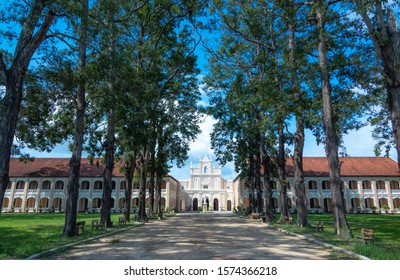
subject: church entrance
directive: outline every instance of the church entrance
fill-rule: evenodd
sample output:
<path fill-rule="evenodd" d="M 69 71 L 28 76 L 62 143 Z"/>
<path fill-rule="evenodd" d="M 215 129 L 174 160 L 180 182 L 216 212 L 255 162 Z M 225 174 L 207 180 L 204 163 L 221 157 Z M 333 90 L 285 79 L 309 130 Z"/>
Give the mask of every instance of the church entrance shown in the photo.
<path fill-rule="evenodd" d="M 198 200 L 199 199 L 195 198 L 193 200 L 193 211 L 198 211 Z"/>
<path fill-rule="evenodd" d="M 213 207 L 214 211 L 219 211 L 219 203 L 217 198 L 215 198 L 213 202 Z"/>

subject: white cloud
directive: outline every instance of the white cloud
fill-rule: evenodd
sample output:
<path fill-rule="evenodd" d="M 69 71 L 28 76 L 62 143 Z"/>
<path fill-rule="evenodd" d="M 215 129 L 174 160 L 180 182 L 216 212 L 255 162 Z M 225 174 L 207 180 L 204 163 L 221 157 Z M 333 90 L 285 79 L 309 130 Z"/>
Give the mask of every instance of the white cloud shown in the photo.
<path fill-rule="evenodd" d="M 204 118 L 204 119 L 200 125 L 201 132 L 198 136 L 196 140 L 190 144 L 190 148 L 189 157 L 192 158 L 198 157 L 206 155 L 211 156 L 213 155 L 213 150 L 211 149 L 210 134 L 213 129 L 213 125 L 217 122 L 211 116 L 207 115 Z"/>
<path fill-rule="evenodd" d="M 210 134 L 213 130 L 213 126 L 217 121 L 210 116 L 206 115 L 200 125 L 201 133 L 198 135 L 197 139 L 190 144 L 189 158 L 186 162 L 185 166 L 181 168 L 177 168 L 175 165 L 170 171 L 170 174 L 175 178 L 180 180 L 189 178 L 190 174 L 189 166 L 191 161 L 194 166 L 197 166 L 199 159 L 205 156 L 212 157 L 214 161 L 214 165 L 217 166 L 218 164 L 215 160 L 214 152 L 211 148 Z M 222 176 L 226 179 L 234 179 L 237 175 L 234 170 L 234 164 L 235 163 L 231 162 L 222 167 Z"/>

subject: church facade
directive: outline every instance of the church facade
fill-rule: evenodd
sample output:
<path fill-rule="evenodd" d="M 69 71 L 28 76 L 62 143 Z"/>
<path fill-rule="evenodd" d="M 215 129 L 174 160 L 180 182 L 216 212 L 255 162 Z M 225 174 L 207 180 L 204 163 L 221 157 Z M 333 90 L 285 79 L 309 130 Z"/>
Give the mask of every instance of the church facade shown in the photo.
<path fill-rule="evenodd" d="M 180 181 L 180 192 L 179 199 L 181 203 L 179 208 L 182 210 L 191 210 L 196 211 L 200 210 L 227 211 L 232 211 L 235 206 L 235 196 L 237 193 L 234 189 L 234 184 L 233 180 L 227 180 L 222 177 L 221 167 L 213 165 L 212 159 L 206 156 L 200 158 L 197 167 L 190 163 L 190 179 Z"/>
<path fill-rule="evenodd" d="M 164 177 L 162 181 L 162 204 L 167 210 L 186 211 L 231 211 L 238 206 L 246 208 L 249 204 L 249 195 L 244 183 L 237 177 L 232 180 L 224 179 L 220 167 L 215 165 L 210 157 L 205 156 L 201 158 L 197 164 L 190 164 L 190 177 L 186 180 L 178 180 L 171 176 Z M 2 204 L 2 212 L 59 212 L 65 210 L 67 190 L 69 158 L 38 158 L 33 161 L 24 162 L 12 158 L 10 166 L 10 182 L 8 186 Z M 341 159 L 341 175 L 345 205 L 348 212 L 356 211 L 371 212 L 374 208 L 387 211 L 400 212 L 400 173 L 396 162 L 390 158 L 376 157 L 348 157 Z M 303 162 L 309 212 L 332 212 L 332 204 L 327 161 L 325 157 L 305 157 Z M 80 190 L 78 204 L 78 212 L 84 212 L 89 211 L 98 212 L 101 206 L 103 166 L 98 161 L 91 163 L 86 159 L 82 159 Z M 112 211 L 122 211 L 125 200 L 126 181 L 117 164 L 113 174 L 112 199 Z M 287 199 L 291 212 L 295 211 L 296 193 L 294 189 L 293 166 L 290 158 L 287 162 L 288 183 L 287 188 Z M 272 178 L 274 208 L 278 211 L 279 207 L 279 184 L 276 179 Z M 132 204 L 134 208 L 138 205 L 139 189 L 132 189 Z"/>

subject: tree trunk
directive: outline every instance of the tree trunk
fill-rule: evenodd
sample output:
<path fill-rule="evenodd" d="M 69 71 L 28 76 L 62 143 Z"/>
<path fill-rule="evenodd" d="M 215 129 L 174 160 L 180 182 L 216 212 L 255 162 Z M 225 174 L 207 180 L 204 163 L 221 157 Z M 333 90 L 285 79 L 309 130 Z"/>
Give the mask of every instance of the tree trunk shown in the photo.
<path fill-rule="evenodd" d="M 131 205 L 132 199 L 133 179 L 136 168 L 136 153 L 137 152 L 133 151 L 132 152 L 129 159 L 129 165 L 127 166 L 125 176 L 127 181 L 127 185 L 125 191 L 124 216 L 125 218 L 129 223 L 130 219 L 130 214 L 132 206 Z"/>
<path fill-rule="evenodd" d="M 86 101 L 85 95 L 86 81 L 85 77 L 86 63 L 87 40 L 88 26 L 88 1 L 84 0 L 82 3 L 82 15 L 79 34 L 80 39 L 79 44 L 78 67 L 79 82 L 76 100 L 76 109 L 75 130 L 72 154 L 69 165 L 70 166 L 69 173 L 69 177 L 67 187 L 66 213 L 64 230 L 64 234 L 69 237 L 76 235 L 76 226 L 79 191 L 80 186 L 79 182 L 80 176 L 81 159 L 84 139 L 85 119 Z"/>
<path fill-rule="evenodd" d="M 108 116 L 107 133 L 105 160 L 105 167 L 103 175 L 103 190 L 102 195 L 101 216 L 101 220 L 102 224 L 106 227 L 112 227 L 111 218 L 111 203 L 112 183 L 112 178 L 114 166 L 114 160 L 115 138 L 115 119 L 114 110 L 110 108 Z"/>
<path fill-rule="evenodd" d="M 151 161 L 152 165 L 150 169 L 149 190 L 149 196 L 148 215 L 151 217 L 153 215 L 154 211 L 153 206 L 154 208 L 155 198 L 155 159 L 154 150 L 151 152 L 153 152 L 151 156 Z"/>
<path fill-rule="evenodd" d="M 283 129 L 281 126 L 278 130 L 279 138 L 278 164 L 279 189 L 280 199 L 280 222 L 283 223 L 287 221 L 289 216 L 287 201 L 286 178 L 286 173 L 285 166 L 286 166 L 284 136 Z"/>
<path fill-rule="evenodd" d="M 252 156 L 250 156 L 249 165 L 249 175 L 248 179 L 249 185 L 249 203 L 250 213 L 253 213 L 254 211 L 254 192 L 255 188 L 254 171 L 254 157 Z"/>
<path fill-rule="evenodd" d="M 265 135 L 261 133 L 260 136 L 260 148 L 261 158 L 263 169 L 264 194 L 265 207 L 266 217 L 267 221 L 272 222 L 274 219 L 274 213 L 273 204 L 272 191 L 270 171 L 270 158 L 265 148 Z"/>
<path fill-rule="evenodd" d="M 303 163 L 303 154 L 305 138 L 303 112 L 301 89 L 300 88 L 297 73 L 296 56 L 296 46 L 294 25 L 288 23 L 289 33 L 289 54 L 291 73 L 291 77 L 293 88 L 295 89 L 294 100 L 296 105 L 295 109 L 296 121 L 296 131 L 294 139 L 294 153 L 293 157 L 294 179 L 294 187 L 296 192 L 297 226 L 300 227 L 305 227 L 308 222 L 306 189 L 304 180 Z"/>
<path fill-rule="evenodd" d="M 143 221 L 147 221 L 146 206 L 146 193 L 147 173 L 147 169 L 149 153 L 149 145 L 146 145 L 146 146 L 141 157 L 140 183 L 139 192 L 139 199 L 138 216 L 139 220 Z"/>
<path fill-rule="evenodd" d="M 318 37 L 319 42 L 318 49 L 318 59 L 321 72 L 323 117 L 325 134 L 325 149 L 328 160 L 330 181 L 331 185 L 334 219 L 335 234 L 340 235 L 341 230 L 347 230 L 349 229 L 347 221 L 341 184 L 340 171 L 340 166 L 338 152 L 338 140 L 334 125 L 332 113 L 331 98 L 331 90 L 330 75 L 328 69 L 326 55 L 325 28 L 324 30 L 324 15 L 321 7 L 317 7 L 316 12 L 317 19 Z"/>
<path fill-rule="evenodd" d="M 158 214 L 158 218 L 161 219 L 163 218 L 161 203 L 162 182 L 162 178 L 161 173 L 157 173 L 156 181 L 157 179 L 156 185 L 157 185 L 156 189 L 155 202 L 156 207 L 155 212 L 156 213 Z"/>
<path fill-rule="evenodd" d="M 28 67 L 32 57 L 37 49 L 46 38 L 46 35 L 53 21 L 55 16 L 52 11 L 48 11 L 39 28 L 37 28 L 38 24 L 41 20 L 40 17 L 45 8 L 49 5 L 48 1 L 40 0 L 35 0 L 32 5 L 28 16 L 26 19 L 20 34 L 12 63 L 10 69 L 7 68 L 3 58 L 3 54 L 0 49 L 0 79 L 6 88 L 6 92 L 0 105 L 0 214 L 2 209 L 2 203 L 9 181 L 9 165 L 13 141 L 16 129 L 19 112 L 23 94 L 23 84 Z"/>
<path fill-rule="evenodd" d="M 257 195 L 256 200 L 256 209 L 257 213 L 262 213 L 263 211 L 263 192 L 261 182 L 261 154 L 259 150 L 257 153 L 255 165 L 256 166 L 255 173 L 255 183 Z"/>

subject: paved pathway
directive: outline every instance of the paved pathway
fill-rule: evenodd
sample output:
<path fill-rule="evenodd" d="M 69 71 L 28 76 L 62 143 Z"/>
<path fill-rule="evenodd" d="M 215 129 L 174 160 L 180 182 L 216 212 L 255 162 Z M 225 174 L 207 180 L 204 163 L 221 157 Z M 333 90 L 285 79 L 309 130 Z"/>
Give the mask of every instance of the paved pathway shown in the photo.
<path fill-rule="evenodd" d="M 133 228 L 118 234 L 100 238 L 88 243 L 78 245 L 65 252 L 52 256 L 56 259 L 84 259 L 97 260 L 101 259 L 108 260 L 120 259 L 163 260 L 183 259 L 192 260 L 227 259 L 233 260 L 238 259 L 254 260 L 259 259 L 287 260 L 304 259 L 332 259 L 331 251 L 325 247 L 319 246 L 297 237 L 284 234 L 257 221 L 243 219 L 231 214 L 213 213 L 215 214 L 182 214 L 163 220 L 154 220 L 140 227 Z"/>

